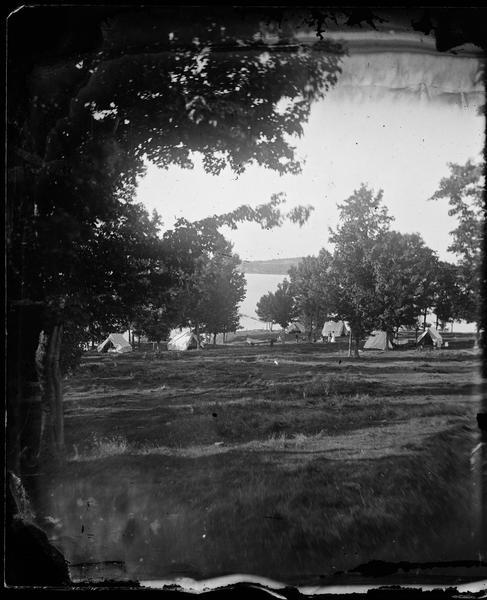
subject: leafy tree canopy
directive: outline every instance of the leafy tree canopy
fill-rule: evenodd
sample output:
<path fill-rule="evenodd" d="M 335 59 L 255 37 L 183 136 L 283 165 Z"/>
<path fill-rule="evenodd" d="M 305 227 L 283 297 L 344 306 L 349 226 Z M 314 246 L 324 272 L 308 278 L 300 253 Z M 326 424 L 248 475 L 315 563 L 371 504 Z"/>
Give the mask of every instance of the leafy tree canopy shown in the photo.
<path fill-rule="evenodd" d="M 311 336 L 313 330 L 318 327 L 322 326 L 328 315 L 328 293 L 327 280 L 328 270 L 331 264 L 332 256 L 327 250 L 322 249 L 317 257 L 311 256 L 303 258 L 297 266 L 290 269 L 289 274 L 291 287 L 296 309 L 308 332 Z"/>
<path fill-rule="evenodd" d="M 459 277 L 464 289 L 461 317 L 469 321 L 479 320 L 480 316 L 480 296 L 482 284 L 482 260 L 484 248 L 483 238 L 486 219 L 483 191 L 484 187 L 484 164 L 476 164 L 470 160 L 463 165 L 449 163 L 450 174 L 442 179 L 436 192 L 431 196 L 430 200 L 447 200 L 450 207 L 448 214 L 457 218 L 457 227 L 451 231 L 452 241 L 448 249 L 459 257 Z"/>
<path fill-rule="evenodd" d="M 264 321 L 278 324 L 285 329 L 296 315 L 296 311 L 290 282 L 285 278 L 283 282 L 278 284 L 275 292 L 270 292 L 261 297 L 256 308 L 256 312 L 260 319 Z"/>
<path fill-rule="evenodd" d="M 38 384 L 35 355 L 40 330 L 55 335 L 55 347 L 47 340 L 44 348 L 54 348 L 49 361 L 58 361 L 63 330 L 72 325 L 72 340 L 87 322 L 101 325 L 130 316 L 156 278 L 165 295 L 194 267 L 165 252 L 175 240 L 158 238 L 157 223 L 132 203 L 137 179 L 144 174 L 148 160 L 163 168 L 173 164 L 191 168 L 193 152 L 201 153 L 206 171 L 217 174 L 227 165 L 239 174 L 252 162 L 285 174 L 300 171 L 292 138 L 301 135 L 313 102 L 321 98 L 340 75 L 341 46 L 326 42 L 300 44 L 292 27 L 267 26 L 260 10 L 192 8 L 191 20 L 185 8 L 129 8 L 28 7 L 15 13 L 9 21 L 8 88 L 7 100 L 9 207 L 7 218 L 9 309 L 9 391 L 13 455 L 20 456 L 18 432 L 22 430 L 29 445 L 29 433 L 17 411 L 15 399 L 29 396 Z M 290 218 L 305 218 L 307 209 L 298 209 Z M 189 227 L 184 235 L 195 236 Z"/>

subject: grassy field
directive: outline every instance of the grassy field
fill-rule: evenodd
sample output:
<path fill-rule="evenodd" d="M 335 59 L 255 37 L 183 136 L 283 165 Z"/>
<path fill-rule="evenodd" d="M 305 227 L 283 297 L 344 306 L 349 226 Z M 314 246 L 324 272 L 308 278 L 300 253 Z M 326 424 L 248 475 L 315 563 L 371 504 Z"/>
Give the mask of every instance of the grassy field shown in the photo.
<path fill-rule="evenodd" d="M 177 576 L 207 577 L 235 572 L 263 575 L 291 583 L 311 583 L 326 575 L 372 560 L 444 560 L 477 558 L 475 473 L 471 469 L 471 453 L 478 441 L 475 420 L 482 391 L 478 354 L 467 348 L 425 352 L 405 351 L 364 354 L 360 361 L 346 358 L 346 342 L 338 346 L 306 343 L 255 347 L 233 345 L 177 354 L 136 352 L 120 356 L 87 353 L 77 374 L 65 383 L 66 440 L 70 459 L 62 471 L 46 472 L 42 511 L 44 528 L 70 560 L 74 577 L 110 576 L 149 579 Z"/>

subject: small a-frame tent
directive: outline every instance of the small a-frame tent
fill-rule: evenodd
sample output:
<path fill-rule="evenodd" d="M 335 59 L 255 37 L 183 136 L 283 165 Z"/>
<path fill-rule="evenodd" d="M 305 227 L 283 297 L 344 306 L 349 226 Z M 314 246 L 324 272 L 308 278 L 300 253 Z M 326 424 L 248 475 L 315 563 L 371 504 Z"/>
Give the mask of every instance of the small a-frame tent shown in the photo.
<path fill-rule="evenodd" d="M 322 336 L 327 337 L 331 336 L 338 337 L 346 335 L 349 333 L 348 327 L 344 321 L 340 320 L 341 321 L 327 321 L 324 325 L 322 331 Z"/>
<path fill-rule="evenodd" d="M 439 333 L 434 327 L 430 327 L 423 332 L 417 340 L 417 346 L 434 346 L 441 347 L 443 340 L 442 336 Z"/>
<path fill-rule="evenodd" d="M 303 324 L 299 322 L 293 322 L 286 328 L 285 332 L 288 333 L 299 333 L 304 334 L 306 330 Z"/>
<path fill-rule="evenodd" d="M 123 334 L 117 333 L 111 333 L 102 343 L 98 345 L 97 350 L 99 352 L 109 352 L 124 353 L 132 351 L 132 347 L 125 338 Z"/>
<path fill-rule="evenodd" d="M 364 345 L 364 350 L 380 350 L 378 351 L 392 350 L 393 347 L 385 331 L 376 330 L 372 332 L 370 336 L 367 339 Z"/>
<path fill-rule="evenodd" d="M 167 349 L 170 351 L 185 351 L 191 349 L 196 349 L 198 346 L 198 338 L 191 330 L 186 330 L 175 333 L 169 340 L 167 344 Z M 200 345 L 203 346 L 203 345 L 200 341 Z"/>

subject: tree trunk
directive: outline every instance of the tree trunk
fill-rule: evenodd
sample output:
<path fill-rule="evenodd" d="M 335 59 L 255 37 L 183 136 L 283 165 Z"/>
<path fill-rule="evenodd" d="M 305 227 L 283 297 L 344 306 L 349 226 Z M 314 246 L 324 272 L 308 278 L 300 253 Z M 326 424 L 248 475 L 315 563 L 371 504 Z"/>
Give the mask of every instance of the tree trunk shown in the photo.
<path fill-rule="evenodd" d="M 215 332 L 213 335 L 213 345 L 216 346 L 216 339 L 217 335 Z"/>
<path fill-rule="evenodd" d="M 196 322 L 195 327 L 195 333 L 197 340 L 197 348 L 198 350 L 201 349 L 200 339 L 199 334 L 199 322 Z"/>
<path fill-rule="evenodd" d="M 359 358 L 359 346 L 360 340 L 358 336 L 354 338 L 354 358 Z"/>
<path fill-rule="evenodd" d="M 393 348 L 394 333 L 390 331 L 386 331 L 386 351 L 390 349 L 390 347 Z"/>
<path fill-rule="evenodd" d="M 475 349 L 479 349 L 480 345 L 479 343 L 480 341 L 480 327 L 478 321 L 476 324 L 476 330 L 474 343 L 473 348 Z"/>
<path fill-rule="evenodd" d="M 61 373 L 60 362 L 63 334 L 63 324 L 58 324 L 57 329 L 56 342 L 54 347 L 53 360 L 51 367 L 51 375 L 53 380 L 55 399 L 55 413 L 54 417 L 55 435 L 55 448 L 57 457 L 61 459 L 64 457 L 64 427 L 63 392 L 62 371 Z"/>
<path fill-rule="evenodd" d="M 63 403 L 62 376 L 59 363 L 63 332 L 63 327 L 62 323 L 56 323 L 48 334 L 41 332 L 36 353 L 36 359 L 38 375 L 42 390 L 42 405 L 40 429 L 40 444 L 38 454 L 39 461 L 50 460 L 61 460 L 64 453 L 64 426 Z"/>
<path fill-rule="evenodd" d="M 360 336 L 355 334 L 351 331 L 350 335 L 349 346 L 349 357 L 359 358 L 359 350 Z"/>
<path fill-rule="evenodd" d="M 41 388 L 37 374 L 35 356 L 39 338 L 43 313 L 42 307 L 38 305 L 29 305 L 25 306 L 16 306 L 11 309 L 8 316 L 7 359 L 7 468 L 20 476 L 37 469 L 37 457 L 39 453 L 41 424 Z"/>
<path fill-rule="evenodd" d="M 349 343 L 348 356 L 351 357 L 352 357 L 352 333 L 350 328 L 349 337 Z"/>
<path fill-rule="evenodd" d="M 423 323 L 423 331 L 426 330 L 427 314 L 427 309 L 425 309 Z"/>

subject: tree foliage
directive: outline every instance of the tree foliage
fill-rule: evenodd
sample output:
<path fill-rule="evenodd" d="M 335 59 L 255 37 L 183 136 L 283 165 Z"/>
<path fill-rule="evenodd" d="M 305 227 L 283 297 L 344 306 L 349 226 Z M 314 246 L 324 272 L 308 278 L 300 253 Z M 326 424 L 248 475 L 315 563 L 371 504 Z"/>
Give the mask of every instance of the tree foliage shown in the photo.
<path fill-rule="evenodd" d="M 457 227 L 451 231 L 452 241 L 448 250 L 458 256 L 459 276 L 464 290 L 461 317 L 468 321 L 474 321 L 480 319 L 480 298 L 482 283 L 482 274 L 483 240 L 485 221 L 485 208 L 483 192 L 484 182 L 484 164 L 475 164 L 471 159 L 463 165 L 449 163 L 450 174 L 442 179 L 436 192 L 431 196 L 430 200 L 447 200 L 450 207 L 448 214 L 457 218 Z"/>
<path fill-rule="evenodd" d="M 278 284 L 275 292 L 269 292 L 261 297 L 257 304 L 256 312 L 261 320 L 275 324 L 279 324 L 282 328 L 286 328 L 293 319 L 297 316 L 294 301 L 291 285 L 287 279 L 284 279 L 283 282 Z"/>
<path fill-rule="evenodd" d="M 335 318 L 348 321 L 354 341 L 355 355 L 358 356 L 358 344 L 363 337 L 375 328 L 378 316 L 378 308 L 375 291 L 374 267 L 372 253 L 380 236 L 388 231 L 392 218 L 388 215 L 386 207 L 382 205 L 383 191 L 376 194 L 363 184 L 351 196 L 338 206 L 340 222 L 335 231 L 330 230 L 330 242 L 334 245 L 333 260 L 328 272 L 328 278 L 330 314 Z"/>
<path fill-rule="evenodd" d="M 246 284 L 245 277 L 238 269 L 241 261 L 238 255 L 232 253 L 232 248 L 231 244 L 225 244 L 220 250 L 216 251 L 207 264 L 200 284 L 202 291 L 202 299 L 199 318 L 203 324 L 204 331 L 213 335 L 215 340 L 218 333 L 235 332 L 239 326 L 239 304 L 245 297 Z"/>
<path fill-rule="evenodd" d="M 439 261 L 436 273 L 432 308 L 442 329 L 449 323 L 460 319 L 462 314 L 464 314 L 464 303 L 465 305 L 464 290 L 461 282 L 460 271 L 460 267 L 445 261 Z"/>
<path fill-rule="evenodd" d="M 346 320 L 349 324 L 354 342 L 354 353 L 357 357 L 359 341 L 375 329 L 386 331 L 390 339 L 401 326 L 411 326 L 415 324 L 419 315 L 432 306 L 437 264 L 437 255 L 426 246 L 418 234 L 405 234 L 390 230 L 391 217 L 382 203 L 383 191 L 376 193 L 362 185 L 340 207 L 340 223 L 336 230 L 330 232 L 330 240 L 334 245 L 333 257 L 327 273 L 327 282 L 330 314 L 335 318 Z"/>
<path fill-rule="evenodd" d="M 433 305 L 433 290 L 436 279 L 437 261 L 437 256 L 424 242 L 418 234 L 405 234 L 395 231 L 382 232 L 379 237 L 371 255 L 373 267 L 373 280 L 376 303 L 375 311 L 377 328 L 387 332 L 391 336 L 402 326 L 409 327 L 414 326 L 417 321 L 418 316 Z"/>
<path fill-rule="evenodd" d="M 328 280 L 328 270 L 331 265 L 332 256 L 327 250 L 322 249 L 317 257 L 311 256 L 303 258 L 297 266 L 290 269 L 289 274 L 291 289 L 297 314 L 304 325 L 310 336 L 315 329 L 321 326 L 328 316 L 329 308 L 327 278 Z"/>
<path fill-rule="evenodd" d="M 39 406 L 52 406 L 43 382 L 55 372 L 43 365 L 59 363 L 64 331 L 71 327 L 70 343 L 82 338 L 86 323 L 99 330 L 134 316 L 134 309 L 146 302 L 147 284 L 156 286 L 166 297 L 192 268 L 185 257 L 165 254 L 171 239 L 159 244 L 155 223 L 132 203 L 137 178 L 145 173 L 147 159 L 163 168 L 173 164 L 191 168 L 193 152 L 201 153 L 206 171 L 217 174 L 227 165 L 239 174 L 252 162 L 283 173 L 297 173 L 300 167 L 291 138 L 301 135 L 312 105 L 336 82 L 340 69 L 340 46 L 330 43 L 300 44 L 293 32 L 276 27 L 272 44 L 266 41 L 269 31 L 258 10 L 251 10 L 244 19 L 238 9 L 192 8 L 192 18 L 177 8 L 99 8 L 57 7 L 30 7 L 15 13 L 9 22 L 8 96 L 7 101 L 9 150 L 7 159 L 9 205 L 7 216 L 9 311 L 9 412 L 11 457 L 17 470 L 20 447 L 26 445 L 32 457 L 40 457 L 36 442 L 40 420 L 27 405 L 32 397 L 44 397 Z M 46 358 L 35 362 L 35 354 L 41 332 L 56 339 L 56 344 L 44 343 Z M 289 217 L 306 218 L 306 207 Z"/>

